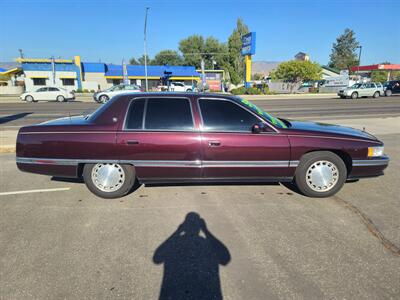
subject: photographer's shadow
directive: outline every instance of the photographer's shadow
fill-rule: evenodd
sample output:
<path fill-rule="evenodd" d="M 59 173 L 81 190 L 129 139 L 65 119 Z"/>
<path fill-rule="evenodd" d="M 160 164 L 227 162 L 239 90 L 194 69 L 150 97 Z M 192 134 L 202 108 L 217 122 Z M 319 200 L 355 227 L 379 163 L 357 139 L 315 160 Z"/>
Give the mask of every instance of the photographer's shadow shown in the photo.
<path fill-rule="evenodd" d="M 155 264 L 164 264 L 164 271 L 162 284 L 160 294 L 160 299 L 222 299 L 222 293 L 220 284 L 219 269 L 219 265 L 227 265 L 231 258 L 228 248 L 220 241 L 207 229 L 205 221 L 196 213 L 190 211 L 187 215 L 184 221 L 173 234 L 156 249 L 153 258 Z"/>

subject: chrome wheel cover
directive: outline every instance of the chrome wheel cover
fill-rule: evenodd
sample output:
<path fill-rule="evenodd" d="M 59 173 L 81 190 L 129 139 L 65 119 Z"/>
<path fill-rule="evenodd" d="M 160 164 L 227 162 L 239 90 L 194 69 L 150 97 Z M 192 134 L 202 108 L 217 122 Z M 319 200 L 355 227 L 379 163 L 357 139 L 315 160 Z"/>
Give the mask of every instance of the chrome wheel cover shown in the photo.
<path fill-rule="evenodd" d="M 109 163 L 104 164 L 96 164 L 93 168 L 91 174 L 91 178 L 94 185 L 100 190 L 104 192 L 113 192 L 119 190 L 125 182 L 125 173 L 121 165 L 117 164 Z"/>
<path fill-rule="evenodd" d="M 107 96 L 105 95 L 101 95 L 103 96 L 100 96 L 99 100 L 100 98 L 100 102 L 105 103 L 109 100 Z"/>
<path fill-rule="evenodd" d="M 306 180 L 308 187 L 317 192 L 325 192 L 330 190 L 337 184 L 339 177 L 339 171 L 337 167 L 334 163 L 324 160 L 320 160 L 322 161 L 317 161 L 312 164 L 308 169 L 306 173 Z"/>

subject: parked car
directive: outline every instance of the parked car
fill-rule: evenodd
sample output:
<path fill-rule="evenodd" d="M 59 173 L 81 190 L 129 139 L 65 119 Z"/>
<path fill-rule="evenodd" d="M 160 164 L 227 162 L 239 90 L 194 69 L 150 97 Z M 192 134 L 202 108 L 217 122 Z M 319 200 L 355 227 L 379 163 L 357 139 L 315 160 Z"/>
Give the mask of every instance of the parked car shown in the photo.
<path fill-rule="evenodd" d="M 345 98 L 349 98 L 356 99 L 362 97 L 372 97 L 377 98 L 384 95 L 384 91 L 381 83 L 368 82 L 370 83 L 357 83 L 353 85 L 352 86 L 338 92 L 338 96 L 343 99 Z"/>
<path fill-rule="evenodd" d="M 364 131 L 339 126 L 309 122 L 291 121 L 274 117 L 249 102 L 238 97 L 219 94 L 167 93 L 139 93 L 114 97 L 91 115 L 58 119 L 35 125 L 22 127 L 17 135 L 16 160 L 18 168 L 23 171 L 60 177 L 82 177 L 90 191 L 100 197 L 113 198 L 124 196 L 132 190 L 135 182 L 143 183 L 250 182 L 293 182 L 303 194 L 312 197 L 328 197 L 338 192 L 346 181 L 382 175 L 390 159 L 385 155 L 383 142 Z"/>
<path fill-rule="evenodd" d="M 36 91 L 30 92 L 26 92 L 20 95 L 20 99 L 27 102 L 35 102 L 39 101 L 44 100 L 48 101 L 55 100 L 59 102 L 62 102 L 75 99 L 75 94 L 66 90 L 62 88 L 54 87 L 40 87 L 42 88 L 38 88 Z"/>
<path fill-rule="evenodd" d="M 171 82 L 169 87 L 167 86 L 159 86 L 158 89 L 160 91 L 165 91 L 182 92 L 189 92 L 194 91 L 192 85 L 187 85 L 182 82 Z"/>
<path fill-rule="evenodd" d="M 385 96 L 390 96 L 393 94 L 400 94 L 400 81 L 398 80 L 396 81 L 391 81 L 385 82 L 383 86 L 384 86 Z"/>
<path fill-rule="evenodd" d="M 94 93 L 93 98 L 96 102 L 101 103 L 105 103 L 114 96 L 119 94 L 126 93 L 137 93 L 142 91 L 142 90 L 139 86 L 131 84 L 128 85 L 124 84 L 119 84 L 121 85 L 116 85 L 107 89 L 106 90 Z"/>

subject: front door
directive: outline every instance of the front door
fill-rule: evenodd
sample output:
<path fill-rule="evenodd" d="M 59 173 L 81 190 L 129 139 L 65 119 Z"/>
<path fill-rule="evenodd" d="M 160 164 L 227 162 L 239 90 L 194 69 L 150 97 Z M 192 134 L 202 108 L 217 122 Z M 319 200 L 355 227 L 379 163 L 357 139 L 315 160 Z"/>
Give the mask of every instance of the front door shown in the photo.
<path fill-rule="evenodd" d="M 186 98 L 149 97 L 133 99 L 130 104 L 124 125 L 121 131 L 117 133 L 117 146 L 120 160 L 134 165 L 139 179 L 144 182 L 169 181 L 199 179 L 201 174 L 201 145 L 199 132 L 195 130 L 190 100 Z"/>
<path fill-rule="evenodd" d="M 287 136 L 280 133 L 275 129 L 267 125 L 267 131 L 262 133 L 252 133 L 252 129 L 253 125 L 261 122 L 261 119 L 256 115 L 238 104 L 232 100 L 203 98 L 198 100 L 202 118 L 202 145 L 203 153 L 202 168 L 203 172 L 202 176 L 206 179 L 248 180 L 260 180 L 271 179 L 271 180 L 290 177 L 289 171 L 290 147 Z"/>

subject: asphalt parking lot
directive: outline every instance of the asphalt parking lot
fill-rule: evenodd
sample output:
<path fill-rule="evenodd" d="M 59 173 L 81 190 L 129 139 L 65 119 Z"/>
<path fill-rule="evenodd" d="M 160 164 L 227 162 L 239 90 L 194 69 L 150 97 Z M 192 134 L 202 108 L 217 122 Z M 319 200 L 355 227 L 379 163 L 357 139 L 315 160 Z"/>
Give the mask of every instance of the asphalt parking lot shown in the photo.
<path fill-rule="evenodd" d="M 135 193 L 118 200 L 100 199 L 91 194 L 83 183 L 18 172 L 15 163 L 15 154 L 0 154 L 0 299 L 151 299 L 169 296 L 173 299 L 217 299 L 221 296 L 227 299 L 400 299 L 400 209 L 399 204 L 400 184 L 400 131 L 374 127 L 374 132 L 385 144 L 385 149 L 391 160 L 385 176 L 347 184 L 336 196 L 325 199 L 306 198 L 282 185 L 141 186 Z M 366 126 L 372 126 L 372 121 L 365 119 Z"/>

